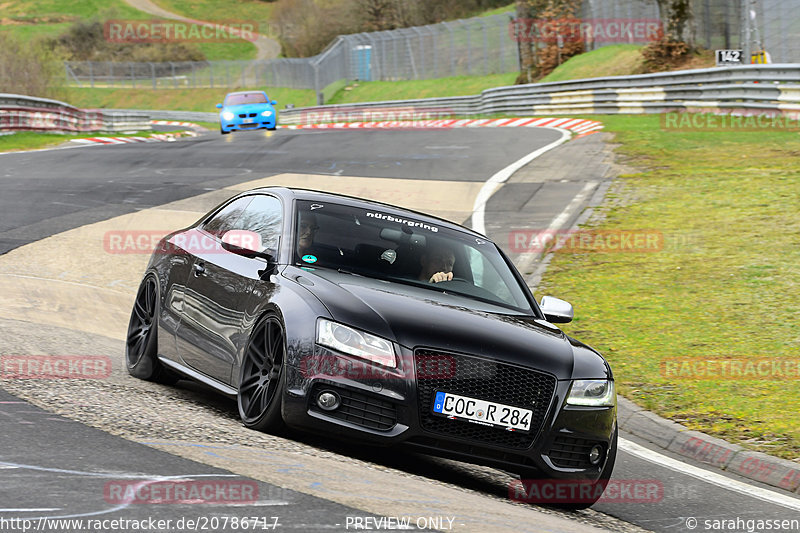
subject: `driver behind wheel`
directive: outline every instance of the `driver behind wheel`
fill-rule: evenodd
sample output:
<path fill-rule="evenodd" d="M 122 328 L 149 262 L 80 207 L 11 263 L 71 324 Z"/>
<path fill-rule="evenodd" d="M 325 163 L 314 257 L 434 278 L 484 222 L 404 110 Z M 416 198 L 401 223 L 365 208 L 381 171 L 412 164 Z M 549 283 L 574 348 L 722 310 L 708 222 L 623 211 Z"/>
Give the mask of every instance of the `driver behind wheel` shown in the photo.
<path fill-rule="evenodd" d="M 451 281 L 453 278 L 453 269 L 455 262 L 455 255 L 452 249 L 445 245 L 440 244 L 438 245 L 429 246 L 425 253 L 420 257 L 421 269 L 418 279 L 424 281 L 431 283 L 436 283 L 446 281 Z"/>

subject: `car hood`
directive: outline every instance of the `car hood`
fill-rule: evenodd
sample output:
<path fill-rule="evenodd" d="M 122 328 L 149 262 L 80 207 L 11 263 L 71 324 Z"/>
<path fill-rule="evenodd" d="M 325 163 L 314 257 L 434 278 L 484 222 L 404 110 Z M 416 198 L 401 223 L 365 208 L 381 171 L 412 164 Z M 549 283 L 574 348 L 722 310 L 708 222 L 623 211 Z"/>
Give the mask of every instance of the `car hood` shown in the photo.
<path fill-rule="evenodd" d="M 222 111 L 228 111 L 236 114 L 241 113 L 258 113 L 262 112 L 266 110 L 273 110 L 273 108 L 270 104 L 266 103 L 259 103 L 257 104 L 249 104 L 226 106 L 223 107 Z"/>
<path fill-rule="evenodd" d="M 529 317 L 511 315 L 512 311 L 458 296 L 406 285 L 323 269 L 297 269 L 291 266 L 284 273 L 307 288 L 326 306 L 334 320 L 395 341 L 407 348 L 426 347 L 493 358 L 553 373 L 558 379 L 568 379 L 572 376 L 575 356 L 573 343 L 562 331 L 547 322 Z"/>

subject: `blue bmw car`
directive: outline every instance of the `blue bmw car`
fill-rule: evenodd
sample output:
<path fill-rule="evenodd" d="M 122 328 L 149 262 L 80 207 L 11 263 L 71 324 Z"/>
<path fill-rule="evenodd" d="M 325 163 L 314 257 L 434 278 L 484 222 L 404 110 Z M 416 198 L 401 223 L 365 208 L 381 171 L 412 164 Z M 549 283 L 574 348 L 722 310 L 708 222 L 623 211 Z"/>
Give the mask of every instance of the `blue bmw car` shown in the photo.
<path fill-rule="evenodd" d="M 258 129 L 263 128 L 275 131 L 277 123 L 277 112 L 274 106 L 278 104 L 275 100 L 270 101 L 266 93 L 262 91 L 229 92 L 222 104 L 216 106 L 220 110 L 220 133 L 226 134 L 236 130 Z"/>

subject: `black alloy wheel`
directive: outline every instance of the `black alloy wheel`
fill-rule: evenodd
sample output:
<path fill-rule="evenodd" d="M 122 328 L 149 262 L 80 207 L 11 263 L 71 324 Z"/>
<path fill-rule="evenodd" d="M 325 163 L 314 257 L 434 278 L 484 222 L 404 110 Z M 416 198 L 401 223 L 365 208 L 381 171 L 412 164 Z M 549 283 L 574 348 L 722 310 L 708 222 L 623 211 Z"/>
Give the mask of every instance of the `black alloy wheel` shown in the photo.
<path fill-rule="evenodd" d="M 158 285 L 154 276 L 148 274 L 142 282 L 138 290 L 131 315 L 126 340 L 126 364 L 128 371 L 131 375 L 140 379 L 167 384 L 175 383 L 179 378 L 162 366 L 157 357 L 158 344 L 157 340 L 158 328 Z"/>
<path fill-rule="evenodd" d="M 286 357 L 286 349 L 284 328 L 280 319 L 274 315 L 266 315 L 255 327 L 246 351 L 241 370 L 238 395 L 239 414 L 245 427 L 262 431 L 276 432 L 284 428 L 281 412 L 281 395 L 285 378 L 284 368 Z"/>

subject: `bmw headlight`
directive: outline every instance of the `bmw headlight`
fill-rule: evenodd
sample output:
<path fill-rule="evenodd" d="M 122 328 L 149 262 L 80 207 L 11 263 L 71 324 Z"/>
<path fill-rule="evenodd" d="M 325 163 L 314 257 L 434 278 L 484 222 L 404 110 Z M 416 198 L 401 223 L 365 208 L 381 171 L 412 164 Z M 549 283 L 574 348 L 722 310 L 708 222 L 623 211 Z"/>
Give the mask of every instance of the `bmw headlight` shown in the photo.
<path fill-rule="evenodd" d="M 397 366 L 394 347 L 390 341 L 326 319 L 318 319 L 316 342 L 320 345 L 388 367 L 394 368 Z"/>
<path fill-rule="evenodd" d="M 265 117 L 269 117 L 273 115 L 272 111 L 268 110 L 265 111 L 260 114 Z"/>
<path fill-rule="evenodd" d="M 223 120 L 224 119 L 229 121 L 234 119 L 234 113 L 233 113 L 229 111 L 226 111 L 222 113 Z"/>
<path fill-rule="evenodd" d="M 609 380 L 574 380 L 570 392 L 567 399 L 567 404 L 573 405 L 592 406 L 612 406 L 616 404 L 616 398 L 614 382 Z"/>

